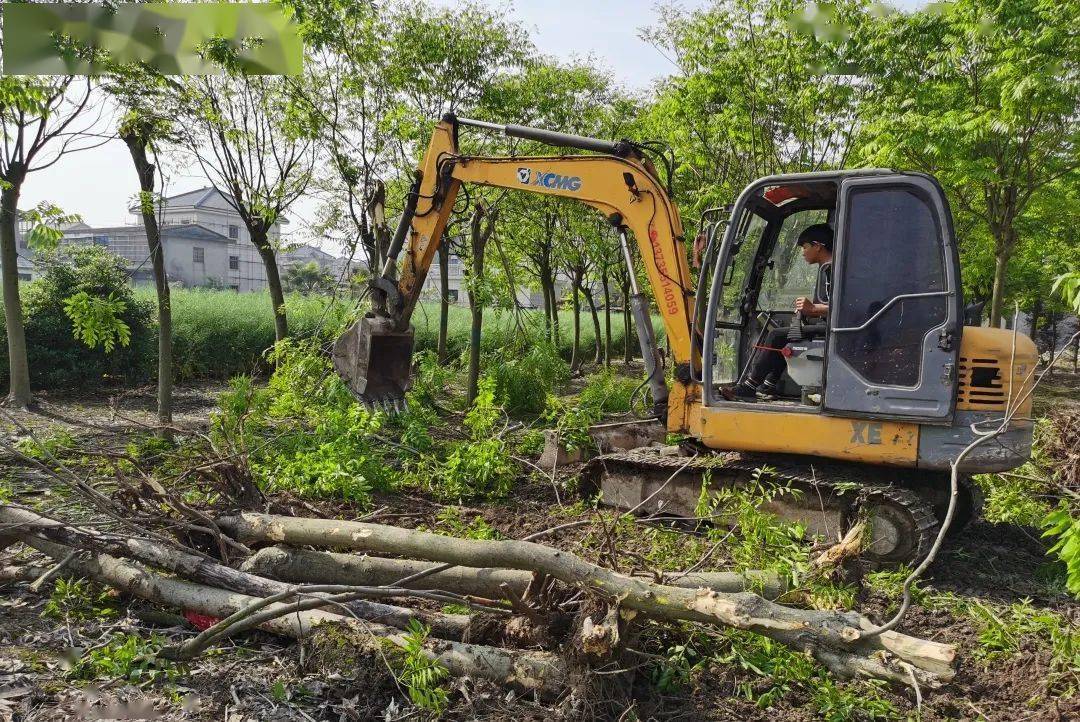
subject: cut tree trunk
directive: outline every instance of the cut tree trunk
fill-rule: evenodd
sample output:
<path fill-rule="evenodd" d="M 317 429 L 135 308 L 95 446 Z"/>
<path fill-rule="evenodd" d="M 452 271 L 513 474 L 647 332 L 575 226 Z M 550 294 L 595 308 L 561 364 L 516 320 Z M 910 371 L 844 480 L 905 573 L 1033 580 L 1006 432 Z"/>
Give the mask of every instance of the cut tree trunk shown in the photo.
<path fill-rule="evenodd" d="M 279 546 L 263 548 L 245 562 L 242 568 L 251 573 L 292 583 L 336 584 L 384 586 L 428 569 L 432 566 L 430 562 L 404 559 L 389 559 L 360 555 L 316 551 Z M 527 571 L 490 568 L 454 567 L 448 570 L 424 577 L 415 587 L 498 599 L 503 597 L 502 584 L 518 596 L 524 596 L 534 575 Z M 686 588 L 705 588 L 726 592 L 760 590 L 766 598 L 775 599 L 787 590 L 778 574 L 756 571 L 743 574 L 729 572 L 665 573 L 664 583 Z"/>
<path fill-rule="evenodd" d="M 117 557 L 127 557 L 205 584 L 263 597 L 287 591 L 291 585 L 228 567 L 159 543 L 133 538 L 111 539 L 92 531 L 83 531 L 22 509 L 0 506 L 0 523 L 17 524 L 39 536 L 68 547 L 91 550 Z M 348 603 L 349 610 L 362 619 L 376 621 L 404 630 L 413 619 L 431 627 L 433 635 L 441 638 L 459 640 L 467 637 L 471 618 L 467 615 L 452 615 L 425 612 L 364 600 Z"/>
<path fill-rule="evenodd" d="M 259 599 L 255 597 L 182 580 L 163 577 L 140 565 L 104 554 L 99 554 L 87 559 L 76 557 L 67 563 L 70 569 L 85 577 L 116 588 L 130 595 L 156 603 L 224 619 Z M 424 645 L 425 655 L 441 662 L 453 676 L 482 678 L 523 690 L 537 692 L 546 697 L 558 695 L 566 686 L 567 676 L 564 662 L 552 653 L 512 650 L 429 638 Z M 341 615 L 319 610 L 287 613 L 260 626 L 266 631 L 298 639 L 310 638 L 319 625 L 334 623 L 356 630 L 372 640 L 371 655 L 380 654 L 382 639 L 398 647 L 405 647 L 408 641 L 397 629 L 369 621 L 360 621 Z M 69 557 L 72 548 L 30 536 L 27 541 L 33 547 L 58 560 Z M 289 609 L 290 604 L 279 604 L 267 608 Z"/>
<path fill-rule="evenodd" d="M 18 211 L 17 207 L 22 185 L 25 178 L 25 169 L 19 163 L 11 163 L 3 180 L 7 184 L 0 192 L 0 279 L 2 286 L 8 353 L 9 392 L 8 397 L 12 403 L 22 408 L 30 407 L 32 400 L 27 351 L 19 286 L 17 236 Z"/>
<path fill-rule="evenodd" d="M 469 540 L 376 524 L 320 519 L 304 519 L 257 514 L 246 514 L 220 519 L 219 526 L 242 540 L 352 549 L 374 553 L 391 554 L 474 568 L 495 567 L 537 572 L 620 603 L 624 607 L 656 619 L 716 624 L 752 631 L 809 654 L 840 676 L 870 676 L 908 685 L 913 675 L 922 683 L 933 686 L 954 677 L 955 647 L 892 632 L 860 639 L 860 630 L 874 628 L 872 621 L 853 612 L 789 609 L 751 593 L 723 593 L 702 589 L 687 589 L 628 577 L 590 563 L 570 553 L 530 542 Z"/>

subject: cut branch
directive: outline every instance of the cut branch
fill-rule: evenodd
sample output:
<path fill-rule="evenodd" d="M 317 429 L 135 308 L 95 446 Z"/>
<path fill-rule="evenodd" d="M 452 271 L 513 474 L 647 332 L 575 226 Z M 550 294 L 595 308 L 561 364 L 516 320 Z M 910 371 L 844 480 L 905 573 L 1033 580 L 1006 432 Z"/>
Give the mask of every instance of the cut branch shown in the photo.
<path fill-rule="evenodd" d="M 954 677 L 955 647 L 892 632 L 861 641 L 858 630 L 874 626 L 871 621 L 854 612 L 789 609 L 751 593 L 727 593 L 657 584 L 619 574 L 562 551 L 531 542 L 469 540 L 382 525 L 320 519 L 303 519 L 257 514 L 244 514 L 219 520 L 219 526 L 246 542 L 271 542 L 350 549 L 375 553 L 402 555 L 473 568 L 495 567 L 545 573 L 567 584 L 587 590 L 656 619 L 696 621 L 752 631 L 808 653 L 838 675 L 882 678 L 907 685 L 912 675 L 903 663 L 911 664 L 920 683 L 933 686 Z"/>
<path fill-rule="evenodd" d="M 290 585 L 224 566 L 183 551 L 143 539 L 124 537 L 110 537 L 92 530 L 80 530 L 21 508 L 10 506 L 0 506 L 0 523 L 23 524 L 28 531 L 60 544 L 79 549 L 86 549 L 136 560 L 209 585 L 260 597 L 281 593 L 289 589 Z M 349 611 L 362 619 L 376 621 L 401 629 L 407 628 L 410 621 L 414 619 L 430 627 L 434 636 L 446 639 L 460 640 L 466 638 L 470 623 L 469 615 L 453 615 L 426 612 L 364 600 L 358 600 L 347 604 Z"/>
<path fill-rule="evenodd" d="M 221 618 L 227 617 L 257 601 L 254 597 L 183 580 L 163 577 L 140 565 L 104 554 L 97 554 L 87 559 L 76 558 L 67 565 L 74 572 L 100 583 L 114 587 L 130 595 L 156 603 Z M 544 696 L 555 696 L 564 690 L 567 677 L 565 665 L 558 657 L 550 653 L 512 650 L 433 639 L 425 643 L 425 654 L 443 664 L 453 676 L 482 678 L 519 689 L 538 692 Z M 269 632 L 298 639 L 311 637 L 318 626 L 330 623 L 344 625 L 369 636 L 372 644 L 370 652 L 377 655 L 384 641 L 402 648 L 408 641 L 397 629 L 373 622 L 359 620 L 322 610 L 309 610 L 287 614 L 265 622 L 260 628 Z M 25 542 L 57 560 L 70 555 L 71 548 L 37 537 L 27 537 Z"/>
<path fill-rule="evenodd" d="M 374 585 L 390 585 L 431 568 L 430 562 L 404 559 L 394 559 L 307 550 L 278 546 L 264 548 L 244 562 L 242 569 L 253 574 L 294 583 Z M 423 588 L 433 587 L 444 591 L 494 598 L 502 597 L 502 585 L 506 584 L 516 595 L 524 597 L 533 578 L 532 572 L 506 569 L 454 567 L 425 577 Z M 777 598 L 787 590 L 779 575 L 761 570 L 744 573 L 722 572 L 665 573 L 664 582 L 674 586 L 697 589 L 705 588 L 723 592 L 759 591 L 767 598 Z"/>

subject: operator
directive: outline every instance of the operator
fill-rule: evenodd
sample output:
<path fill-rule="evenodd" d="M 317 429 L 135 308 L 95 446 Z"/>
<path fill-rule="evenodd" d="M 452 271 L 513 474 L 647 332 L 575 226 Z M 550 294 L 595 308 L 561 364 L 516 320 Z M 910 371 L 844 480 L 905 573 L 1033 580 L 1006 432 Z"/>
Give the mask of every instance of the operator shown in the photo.
<path fill-rule="evenodd" d="M 779 389 L 779 380 L 786 367 L 785 357 L 782 352 L 788 341 L 789 328 L 781 327 L 767 333 L 762 346 L 757 347 L 749 365 L 749 371 L 740 383 L 721 387 L 721 394 L 728 400 L 756 400 L 759 394 L 768 397 L 775 396 Z M 801 297 L 795 300 L 795 310 L 806 321 L 825 318 L 829 311 L 832 283 L 833 230 L 827 223 L 811 225 L 800 233 L 796 242 L 802 252 L 804 260 L 810 264 L 820 266 L 813 299 Z M 824 324 L 811 324 L 810 328 L 824 330 Z"/>

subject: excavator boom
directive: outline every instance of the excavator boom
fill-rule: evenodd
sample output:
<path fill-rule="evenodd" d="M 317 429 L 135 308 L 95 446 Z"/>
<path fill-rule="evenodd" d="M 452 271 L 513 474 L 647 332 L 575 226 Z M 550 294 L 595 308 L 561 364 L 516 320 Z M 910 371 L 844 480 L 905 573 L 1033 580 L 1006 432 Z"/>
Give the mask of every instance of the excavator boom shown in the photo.
<path fill-rule="evenodd" d="M 641 293 L 634 272 L 628 236 L 633 234 L 660 312 L 675 365 L 688 367 L 691 361 L 690 313 L 693 306 L 692 286 L 679 214 L 647 158 L 629 141 L 614 142 L 518 126 L 505 126 L 447 116 L 435 127 L 429 146 L 416 175 L 383 271 L 372 283 L 372 311 L 338 340 L 333 353 L 336 368 L 356 395 L 366 404 L 392 409 L 399 407 L 409 384 L 413 337 L 410 321 L 463 183 L 573 199 L 599 210 L 620 233 L 625 261 L 630 265 L 633 292 L 632 305 L 658 416 L 676 430 L 685 428 L 685 393 L 678 395 L 678 408 L 671 410 L 652 325 L 648 299 Z M 510 136 L 601 154 L 519 157 L 478 157 L 459 154 L 457 137 L 461 124 L 498 131 Z"/>

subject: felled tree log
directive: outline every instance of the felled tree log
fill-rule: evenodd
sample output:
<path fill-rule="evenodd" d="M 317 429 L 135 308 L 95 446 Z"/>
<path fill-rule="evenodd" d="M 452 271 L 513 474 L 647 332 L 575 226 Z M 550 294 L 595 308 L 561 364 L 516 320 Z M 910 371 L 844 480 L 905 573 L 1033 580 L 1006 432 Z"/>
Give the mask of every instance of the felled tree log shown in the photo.
<path fill-rule="evenodd" d="M 19 581 L 28 582 L 32 582 L 49 572 L 49 568 L 32 566 L 13 565 L 0 567 L 0 582 L 14 582 Z"/>
<path fill-rule="evenodd" d="M 722 625 L 755 632 L 810 654 L 837 675 L 875 677 L 908 685 L 913 675 L 920 683 L 933 686 L 954 677 L 955 647 L 892 632 L 860 641 L 858 629 L 874 627 L 871 621 L 854 612 L 789 609 L 749 592 L 725 593 L 663 585 L 622 575 L 590 563 L 570 553 L 530 542 L 468 540 L 383 525 L 355 522 L 284 517 L 258 514 L 244 514 L 219 520 L 219 527 L 246 542 L 256 541 L 359 550 L 372 553 L 399 555 L 474 568 L 492 567 L 541 572 L 573 586 L 594 592 L 655 619 L 692 621 Z"/>
<path fill-rule="evenodd" d="M 73 572 L 141 599 L 210 616 L 224 618 L 253 603 L 258 598 L 179 579 L 163 577 L 138 564 L 98 552 L 88 558 L 76 557 L 68 565 Z M 550 653 L 513 650 L 434 639 L 425 642 L 425 654 L 443 664 L 453 676 L 480 678 L 550 697 L 560 694 L 566 685 L 567 673 L 565 665 L 559 657 Z M 384 641 L 399 647 L 406 646 L 407 639 L 396 628 L 320 610 L 287 613 L 260 626 L 266 631 L 297 639 L 310 638 L 319 625 L 330 623 L 344 625 L 361 633 L 355 637 L 370 639 L 370 654 L 382 654 L 381 646 Z M 56 559 L 66 558 L 72 549 L 36 536 L 24 537 L 25 543 Z M 289 604 L 276 605 L 286 609 Z"/>
<path fill-rule="evenodd" d="M 209 585 L 260 597 L 270 596 L 288 590 L 289 584 L 241 571 L 165 545 L 137 538 L 109 537 L 93 530 L 80 530 L 21 508 L 0 505 L 0 523 L 17 524 L 39 536 L 73 548 L 99 551 L 113 556 L 130 558 Z M 430 627 L 434 636 L 459 641 L 467 636 L 471 620 L 468 615 L 453 615 L 415 610 L 366 600 L 348 602 L 349 610 L 361 618 L 403 629 L 414 619 Z"/>
<path fill-rule="evenodd" d="M 347 584 L 362 585 L 391 585 L 404 578 L 431 568 L 431 562 L 403 559 L 390 559 L 361 555 L 314 551 L 281 546 L 263 548 L 247 560 L 240 568 L 254 574 L 293 583 Z M 532 572 L 508 569 L 455 567 L 448 570 L 424 577 L 416 588 L 432 588 L 462 594 L 470 594 L 495 599 L 503 597 L 502 585 L 506 584 L 517 596 L 523 596 L 533 577 Z M 773 600 L 787 590 L 778 575 L 770 572 L 756 571 L 743 574 L 731 572 L 696 572 L 688 574 L 674 573 L 665 575 L 665 583 L 687 588 L 705 588 L 724 592 L 761 591 L 762 596 Z"/>

